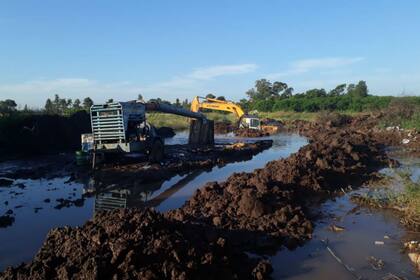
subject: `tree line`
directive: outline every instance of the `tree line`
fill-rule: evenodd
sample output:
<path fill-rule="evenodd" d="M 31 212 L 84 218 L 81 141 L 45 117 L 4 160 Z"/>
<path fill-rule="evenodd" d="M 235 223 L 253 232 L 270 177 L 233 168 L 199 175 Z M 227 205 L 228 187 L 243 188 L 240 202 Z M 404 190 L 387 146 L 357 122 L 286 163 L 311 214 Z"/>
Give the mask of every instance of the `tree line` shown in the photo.
<path fill-rule="evenodd" d="M 360 81 L 356 84 L 340 84 L 329 91 L 315 88 L 299 93 L 294 93 L 294 89 L 285 83 L 277 81 L 273 83 L 266 79 L 260 79 L 255 82 L 255 86 L 246 92 L 248 99 L 241 99 L 240 104 L 248 110 L 255 110 L 268 112 L 275 111 L 315 112 L 324 110 L 353 111 L 364 111 L 386 108 L 394 97 L 388 96 L 378 96 L 370 95 L 366 81 Z"/>

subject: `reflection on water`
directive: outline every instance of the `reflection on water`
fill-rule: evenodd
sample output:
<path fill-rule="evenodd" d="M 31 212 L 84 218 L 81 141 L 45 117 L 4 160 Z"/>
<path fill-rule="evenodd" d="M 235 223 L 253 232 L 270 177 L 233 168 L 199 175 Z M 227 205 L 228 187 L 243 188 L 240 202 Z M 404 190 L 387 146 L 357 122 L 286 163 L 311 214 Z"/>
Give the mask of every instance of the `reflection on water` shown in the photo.
<path fill-rule="evenodd" d="M 202 170 L 193 171 L 183 176 L 175 176 L 169 180 L 162 182 L 156 182 L 122 189 L 117 186 L 111 190 L 98 194 L 95 198 L 95 210 L 110 209 L 128 207 L 154 207 L 161 212 L 180 207 L 194 192 L 198 188 L 211 181 L 224 181 L 235 172 L 252 172 L 254 169 L 263 167 L 269 161 L 287 157 L 308 142 L 305 138 L 296 135 L 280 134 L 266 139 L 273 139 L 273 147 L 255 156 L 248 161 L 232 163 L 222 166 L 216 166 L 211 169 L 206 171 Z M 233 135 L 216 136 L 216 141 L 220 143 L 224 142 L 241 141 L 253 141 L 253 139 L 247 138 L 234 138 Z M 182 144 L 188 140 L 183 136 L 178 135 L 165 144 Z"/>
<path fill-rule="evenodd" d="M 0 228 L 0 271 L 9 265 L 16 265 L 24 261 L 29 261 L 41 246 L 49 230 L 55 227 L 82 225 L 85 221 L 91 218 L 95 211 L 109 210 L 117 208 L 150 206 L 162 211 L 179 207 L 193 194 L 195 190 L 209 181 L 222 181 L 235 172 L 249 172 L 257 168 L 263 167 L 268 161 L 288 156 L 307 143 L 305 138 L 294 135 L 281 134 L 274 137 L 273 147 L 255 156 L 251 160 L 214 167 L 210 170 L 197 170 L 182 176 L 175 176 L 166 181 L 147 184 L 141 184 L 128 188 L 121 188 L 115 186 L 94 196 L 88 196 L 96 183 L 92 180 L 85 182 L 68 182 L 69 176 L 47 173 L 44 178 L 35 180 L 25 179 L 18 179 L 9 187 L 0 187 L 0 215 L 5 214 L 8 210 L 12 210 L 15 221 L 12 226 L 5 228 Z M 13 161 L 0 163 L 0 174 L 18 169 L 26 169 L 31 166 L 44 165 L 49 160 L 44 157 L 38 160 L 24 161 Z M 175 137 L 166 141 L 166 145 L 185 144 L 189 136 L 185 133 L 178 133 Z M 235 138 L 231 135 L 216 136 L 216 141 L 220 143 L 236 141 L 252 141 L 252 139 L 245 139 Z M 53 157 L 46 169 L 56 166 L 57 159 Z M 66 200 L 63 208 L 55 207 L 61 203 L 57 200 Z M 70 202 L 83 198 L 83 204 Z M 63 156 L 63 164 L 69 164 L 68 159 Z"/>

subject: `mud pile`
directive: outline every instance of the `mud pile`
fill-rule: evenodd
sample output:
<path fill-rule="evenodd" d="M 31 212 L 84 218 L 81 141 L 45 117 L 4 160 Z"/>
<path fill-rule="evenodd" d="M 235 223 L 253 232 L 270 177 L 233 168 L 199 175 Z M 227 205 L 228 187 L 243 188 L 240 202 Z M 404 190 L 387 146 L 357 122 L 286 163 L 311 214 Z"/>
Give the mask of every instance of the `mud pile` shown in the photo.
<path fill-rule="evenodd" d="M 94 178 L 97 183 L 97 190 L 103 189 L 116 184 L 120 186 L 130 186 L 141 183 L 157 181 L 168 179 L 177 174 L 184 174 L 199 169 L 209 169 L 216 165 L 221 166 L 231 162 L 247 160 L 264 150 L 269 149 L 272 145 L 272 140 L 264 140 L 251 143 L 245 143 L 239 147 L 237 144 L 234 148 L 232 145 L 216 145 L 215 147 L 191 149 L 186 145 L 173 145 L 165 147 L 165 160 L 160 164 L 150 164 L 147 162 L 124 164 L 114 164 L 106 165 L 102 167 L 94 173 Z"/>
<path fill-rule="evenodd" d="M 235 125 L 231 124 L 233 123 L 228 122 L 224 121 L 226 122 L 215 122 L 214 125 L 214 130 L 215 134 L 227 134 L 234 131 L 235 129 Z"/>
<path fill-rule="evenodd" d="M 72 228 L 66 227 L 50 231 L 42 247 L 31 263 L 14 268 L 9 268 L 4 272 L 0 274 L 0 279 L 162 279 L 263 279 L 272 271 L 271 266 L 263 260 L 250 259 L 245 253 L 241 253 L 232 249 L 227 241 L 210 230 L 192 225 L 185 225 L 168 220 L 158 213 L 152 210 L 124 210 L 100 213 L 80 228 Z"/>
<path fill-rule="evenodd" d="M 381 117 L 381 115 L 361 115 L 356 117 L 336 118 L 332 121 L 316 122 L 312 122 L 300 120 L 295 120 L 287 123 L 287 130 L 290 132 L 294 132 L 312 138 L 321 133 L 326 133 L 331 130 L 335 131 L 339 129 L 345 129 L 355 131 L 366 135 L 377 142 L 387 146 L 402 147 L 414 152 L 420 152 L 420 134 L 418 131 L 411 129 L 403 129 L 397 126 L 384 128 L 379 128 Z"/>
<path fill-rule="evenodd" d="M 269 136 L 269 133 L 256 129 L 242 128 L 240 128 L 234 131 L 235 136 L 242 137 L 260 137 Z"/>
<path fill-rule="evenodd" d="M 269 162 L 263 169 L 258 169 L 252 173 L 244 173 L 234 174 L 222 183 L 213 182 L 198 190 L 192 198 L 181 208 L 168 213 L 168 216 L 180 221 L 197 223 L 215 226 L 219 228 L 254 233 L 253 238 L 254 245 L 261 247 L 269 239 L 275 238 L 280 243 L 291 247 L 311 237 L 312 225 L 306 216 L 304 210 L 305 203 L 315 194 L 326 194 L 346 187 L 350 184 L 357 187 L 366 180 L 370 179 L 373 173 L 382 167 L 394 163 L 388 160 L 378 144 L 364 134 L 351 131 L 340 130 L 317 135 L 311 143 L 286 159 Z M 234 237 L 235 240 L 251 246 L 249 238 Z M 255 234 L 259 235 L 256 240 Z"/>

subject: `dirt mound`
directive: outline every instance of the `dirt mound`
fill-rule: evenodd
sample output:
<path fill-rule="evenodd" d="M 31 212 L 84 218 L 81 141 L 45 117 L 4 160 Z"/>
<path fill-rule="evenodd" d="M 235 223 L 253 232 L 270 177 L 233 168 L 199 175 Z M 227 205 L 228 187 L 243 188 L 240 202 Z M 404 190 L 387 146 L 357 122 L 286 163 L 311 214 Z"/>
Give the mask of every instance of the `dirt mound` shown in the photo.
<path fill-rule="evenodd" d="M 320 134 L 324 134 L 331 131 L 335 131 L 340 128 L 342 129 L 351 130 L 366 135 L 371 139 L 378 143 L 388 146 L 402 147 L 411 151 L 416 152 L 420 151 L 420 133 L 414 129 L 403 129 L 397 126 L 381 128 L 379 126 L 382 116 L 381 114 L 373 115 L 365 114 L 360 116 L 339 118 L 333 122 L 312 122 L 300 120 L 295 120 L 287 123 L 287 130 L 290 132 L 294 132 L 308 137 L 313 138 Z"/>
<path fill-rule="evenodd" d="M 339 130 L 317 135 L 311 143 L 286 159 L 269 162 L 263 169 L 259 169 L 251 173 L 234 174 L 222 183 L 210 183 L 196 192 L 194 196 L 181 208 L 168 213 L 168 216 L 177 220 L 212 225 L 220 228 L 264 234 L 259 240 L 254 241 L 254 245 L 261 246 L 261 239 L 274 238 L 282 244 L 292 246 L 311 237 L 312 227 L 302 208 L 305 204 L 306 200 L 314 194 L 325 194 L 346 187 L 350 184 L 357 186 L 370 178 L 375 171 L 384 166 L 393 162 L 389 161 L 377 143 L 365 135 L 353 131 Z M 234 238 L 239 242 L 249 243 L 248 239 Z"/>
<path fill-rule="evenodd" d="M 157 129 L 157 133 L 160 137 L 165 138 L 170 138 L 175 136 L 177 134 L 174 131 L 174 129 L 170 127 L 161 127 Z"/>
<path fill-rule="evenodd" d="M 214 130 L 215 134 L 226 134 L 234 131 L 235 127 L 232 123 L 228 122 L 215 122 L 214 125 Z"/>
<path fill-rule="evenodd" d="M 269 136 L 269 133 L 256 129 L 242 128 L 241 128 L 234 131 L 235 136 L 242 137 L 260 137 Z"/>
<path fill-rule="evenodd" d="M 95 172 L 94 177 L 96 184 L 96 189 L 99 190 L 115 184 L 119 186 L 129 186 L 141 183 L 165 180 L 177 174 L 184 174 L 199 169 L 205 170 L 211 168 L 216 165 L 221 166 L 231 162 L 247 160 L 264 150 L 269 149 L 272 145 L 272 140 L 264 140 L 251 143 L 245 143 L 241 146 L 223 145 L 218 145 L 214 147 L 192 149 L 187 145 L 173 145 L 165 147 L 165 151 L 166 157 L 162 164 L 153 164 L 151 165 L 147 162 L 124 164 L 116 164 L 112 163 L 101 167 L 101 169 Z"/>
<path fill-rule="evenodd" d="M 99 213 L 93 220 L 88 222 L 82 228 L 72 228 L 66 227 L 50 231 L 42 247 L 31 263 L 14 268 L 9 268 L 0 275 L 1 279 L 130 279 L 264 279 L 271 271 L 271 267 L 266 261 L 251 259 L 244 253 L 238 253 L 231 248 L 227 241 L 210 230 L 192 225 L 187 225 L 168 220 L 158 213 L 152 210 L 121 210 L 111 212 Z"/>

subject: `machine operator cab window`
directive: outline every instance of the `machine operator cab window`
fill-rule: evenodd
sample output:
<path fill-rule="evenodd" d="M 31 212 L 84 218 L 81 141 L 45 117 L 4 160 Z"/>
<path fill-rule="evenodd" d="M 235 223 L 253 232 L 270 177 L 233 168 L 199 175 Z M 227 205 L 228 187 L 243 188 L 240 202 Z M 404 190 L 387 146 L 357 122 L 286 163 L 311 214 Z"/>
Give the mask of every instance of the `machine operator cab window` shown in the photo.
<path fill-rule="evenodd" d="M 250 121 L 249 128 L 254 129 L 260 129 L 260 120 L 256 118 L 250 118 Z"/>

